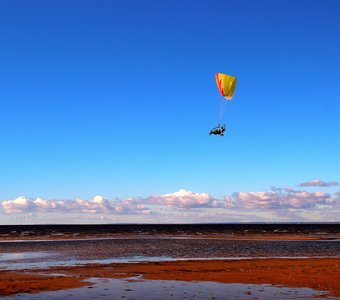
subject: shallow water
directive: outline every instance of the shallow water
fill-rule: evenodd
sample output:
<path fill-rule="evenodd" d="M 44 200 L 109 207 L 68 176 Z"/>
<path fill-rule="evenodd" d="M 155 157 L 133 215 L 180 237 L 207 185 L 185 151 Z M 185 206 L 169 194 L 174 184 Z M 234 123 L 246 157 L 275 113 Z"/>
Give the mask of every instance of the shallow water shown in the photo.
<path fill-rule="evenodd" d="M 195 260 L 193 261 L 202 260 L 234 260 L 257 259 L 270 259 L 274 257 L 222 257 L 198 258 L 178 258 L 166 256 L 132 256 L 101 259 L 66 259 L 58 253 L 44 252 L 33 253 L 29 252 L 22 252 L 20 253 L 7 253 L 3 254 L 3 261 L 0 257 L 0 270 L 35 270 L 46 269 L 50 267 L 61 266 L 73 266 L 91 264 L 100 264 L 123 263 L 157 262 L 174 261 L 179 261 L 183 260 L 188 261 Z M 298 257 L 276 257 L 274 258 L 282 258 L 289 259 L 295 258 L 306 259 L 311 257 L 300 256 Z M 324 256 L 313 256 L 313 258 L 327 258 Z M 339 256 L 335 256 L 332 258 L 338 258 Z"/>
<path fill-rule="evenodd" d="M 91 263 L 103 263 L 101 264 L 130 262 L 179 260 L 214 259 L 289 258 L 326 257 L 340 257 L 340 241 L 250 241 L 198 239 L 174 239 L 134 238 L 135 239 L 83 240 L 54 241 L 8 242 L 0 243 L 0 270 L 37 269 L 53 266 L 68 266 Z"/>
<path fill-rule="evenodd" d="M 219 239 L 186 239 L 172 237 L 174 238 L 148 238 L 76 240 L 64 240 L 9 242 L 0 242 L 0 270 L 45 269 L 52 266 L 65 266 L 80 265 L 90 263 L 136 263 L 146 261 L 157 261 L 213 259 L 224 259 L 228 260 L 243 259 L 293 258 L 326 257 L 340 257 L 340 241 L 335 240 L 321 241 L 310 240 L 306 241 L 235 240 Z M 114 279 L 92 278 L 94 286 L 34 294 L 22 294 L 3 298 L 7 299 L 143 299 L 264 299 L 313 299 L 317 296 L 326 297 L 327 292 L 321 292 L 308 288 L 292 288 L 269 285 L 240 284 L 236 283 L 228 284 L 213 282 L 194 282 L 155 280 L 143 280 L 139 278 L 127 279 Z M 331 297 L 327 299 L 337 299 Z"/>
<path fill-rule="evenodd" d="M 314 299 L 318 296 L 329 299 L 336 299 L 333 297 L 327 297 L 327 292 L 318 291 L 308 288 L 295 288 L 276 286 L 265 284 L 261 285 L 251 284 L 227 284 L 212 282 L 203 282 L 199 281 L 195 282 L 156 280 L 145 280 L 136 277 L 128 279 L 100 279 L 94 278 L 90 280 L 95 284 L 89 287 L 85 287 L 68 290 L 64 290 L 34 294 L 21 294 L 14 296 L 5 297 L 2 299 L 23 299 L 48 300 L 103 299 L 137 299 L 141 300 L 162 299 L 254 299 L 275 300 L 284 299 Z"/>
<path fill-rule="evenodd" d="M 90 240 L 46 241 L 4 242 L 0 243 L 0 253 L 21 252 L 49 252 L 60 253 L 72 259 L 100 259 L 135 256 L 164 256 L 180 258 L 189 258 L 232 257 L 269 257 L 288 256 L 292 257 L 307 256 L 336 256 L 340 254 L 340 241 L 335 240 L 329 241 L 303 241 L 237 240 L 213 239 L 176 239 L 132 238 L 134 239 L 108 239 Z"/>

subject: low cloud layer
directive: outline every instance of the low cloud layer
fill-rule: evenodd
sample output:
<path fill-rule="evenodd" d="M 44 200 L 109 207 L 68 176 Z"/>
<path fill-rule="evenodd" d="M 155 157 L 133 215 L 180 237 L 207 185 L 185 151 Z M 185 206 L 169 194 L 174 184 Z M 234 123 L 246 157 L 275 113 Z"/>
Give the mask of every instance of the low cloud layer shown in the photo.
<path fill-rule="evenodd" d="M 4 201 L 0 204 L 6 213 L 36 212 L 70 212 L 93 213 L 131 214 L 149 214 L 150 212 L 145 206 L 145 205 L 136 199 L 128 199 L 117 201 L 109 201 L 101 196 L 97 196 L 90 200 L 89 201 L 81 199 L 71 200 L 45 200 L 40 198 L 34 199 L 30 199 L 22 196 L 13 200 Z"/>
<path fill-rule="evenodd" d="M 125 215 L 128 214 L 148 214 L 152 211 L 147 207 L 162 206 L 182 209 L 209 208 L 218 207 L 219 202 L 207 193 L 196 193 L 182 189 L 178 190 L 180 191 L 174 193 L 161 195 L 154 195 L 147 198 L 131 198 L 119 200 L 109 200 L 105 199 L 101 196 L 97 196 L 90 200 L 77 199 L 75 200 L 45 200 L 41 198 L 31 199 L 22 196 L 12 200 L 2 201 L 1 206 L 6 213 L 20 213 L 25 211 L 56 212 L 56 211 L 63 212 L 67 211 L 72 212 L 95 213 L 109 213 Z"/>
<path fill-rule="evenodd" d="M 301 209 L 318 208 L 323 206 L 332 207 L 334 204 L 335 200 L 330 194 L 322 192 L 311 192 L 288 189 L 284 189 L 274 188 L 274 190 L 267 192 L 244 192 L 234 193 L 232 197 L 232 203 L 230 206 L 230 199 L 227 199 L 229 206 L 245 209 L 267 209 L 271 210 L 286 209 Z"/>
<path fill-rule="evenodd" d="M 327 187 L 340 186 L 340 182 L 336 181 L 328 181 L 328 182 L 318 179 L 314 179 L 300 184 L 299 186 L 304 187 Z"/>
<path fill-rule="evenodd" d="M 180 189 L 179 191 L 174 193 L 161 195 L 155 195 L 148 198 L 147 201 L 148 204 L 153 204 L 170 206 L 175 207 L 188 209 L 197 208 L 201 208 L 218 207 L 219 202 L 210 195 L 205 193 L 195 193 L 191 191 L 188 191 L 184 189 Z"/>
<path fill-rule="evenodd" d="M 97 196 L 90 200 L 79 199 L 71 200 L 48 200 L 40 198 L 32 199 L 21 197 L 0 202 L 0 208 L 8 215 L 16 215 L 40 213 L 59 214 L 64 217 L 75 213 L 85 216 L 96 215 L 95 219 L 112 220 L 117 220 L 133 222 L 207 222 L 253 221 L 340 221 L 339 213 L 340 205 L 340 191 L 331 194 L 319 191 L 309 191 L 290 188 L 271 187 L 268 191 L 248 191 L 238 192 L 225 196 L 221 199 L 217 199 L 206 193 L 199 193 L 181 189 L 174 193 L 152 196 L 144 198 L 132 198 L 108 200 L 101 196 Z"/>

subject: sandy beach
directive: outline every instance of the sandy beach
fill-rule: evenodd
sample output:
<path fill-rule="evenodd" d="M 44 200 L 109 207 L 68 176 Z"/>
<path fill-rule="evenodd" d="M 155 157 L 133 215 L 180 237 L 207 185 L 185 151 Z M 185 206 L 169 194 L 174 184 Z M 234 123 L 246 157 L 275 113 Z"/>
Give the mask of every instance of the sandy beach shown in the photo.
<path fill-rule="evenodd" d="M 75 234 L 57 232 L 53 235 L 49 234 L 27 234 L 18 233 L 2 238 L 0 244 L 0 296 L 6 299 L 67 299 L 116 299 L 183 299 L 187 298 L 204 299 L 313 299 L 317 298 L 340 299 L 340 247 L 339 232 L 335 230 L 327 232 L 323 231 L 301 232 L 280 232 L 259 230 L 238 232 L 229 231 L 211 233 L 191 231 L 183 232 L 163 232 L 157 228 L 153 233 L 149 229 L 144 232 Z"/>
<path fill-rule="evenodd" d="M 23 272 L 5 271 L 0 271 L 0 295 L 5 296 L 26 293 L 36 293 L 40 292 L 83 287 L 93 285 L 88 280 L 92 278 L 116 278 L 125 279 L 138 276 L 144 280 L 169 280 L 192 281 L 210 281 L 224 283 L 267 284 L 289 287 L 294 288 L 298 287 L 311 288 L 318 291 L 325 291 L 330 293 L 326 296 L 340 297 L 340 258 L 312 258 L 308 259 L 255 259 L 234 261 L 230 260 L 210 260 L 130 263 L 100 265 L 102 264 L 92 264 L 81 266 L 52 267 L 47 270 L 32 270 Z"/>

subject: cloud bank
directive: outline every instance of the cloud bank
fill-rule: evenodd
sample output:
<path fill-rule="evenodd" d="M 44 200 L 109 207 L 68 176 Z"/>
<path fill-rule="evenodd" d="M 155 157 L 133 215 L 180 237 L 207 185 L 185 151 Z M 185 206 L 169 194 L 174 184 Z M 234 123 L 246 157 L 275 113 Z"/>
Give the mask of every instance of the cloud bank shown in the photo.
<path fill-rule="evenodd" d="M 336 181 L 328 181 L 328 182 L 318 179 L 314 179 L 300 184 L 299 186 L 304 187 L 327 187 L 340 186 L 340 182 Z"/>
<path fill-rule="evenodd" d="M 146 202 L 152 205 L 152 204 L 163 205 L 181 208 L 190 209 L 197 208 L 201 208 L 218 207 L 218 201 L 210 195 L 206 193 L 196 193 L 184 189 L 180 189 L 179 191 L 174 193 L 161 195 L 155 195 L 148 198 Z"/>
<path fill-rule="evenodd" d="M 322 192 L 313 192 L 301 191 L 290 189 L 286 189 L 274 188 L 274 191 L 264 192 L 244 192 L 234 193 L 232 197 L 232 206 L 244 209 L 271 209 L 269 210 L 288 209 L 290 208 L 295 209 L 302 209 L 317 208 L 323 206 L 332 207 L 335 201 L 330 194 Z"/>
<path fill-rule="evenodd" d="M 239 221 L 243 222 L 268 221 L 340 221 L 340 190 L 332 194 L 327 192 L 300 190 L 291 188 L 272 187 L 267 191 L 244 191 L 226 195 L 220 200 L 207 193 L 198 193 L 183 189 L 173 193 L 158 195 L 154 195 L 144 198 L 132 198 L 108 200 L 101 196 L 97 196 L 89 200 L 82 199 L 68 200 L 49 200 L 40 198 L 32 199 L 21 196 L 15 199 L 0 201 L 0 207 L 6 215 L 41 213 L 39 214 L 58 214 L 65 216 L 76 213 L 87 217 L 97 215 L 96 219 L 109 220 L 129 220 L 129 222 L 150 222 L 150 220 L 160 222 L 220 222 Z M 326 182 L 319 180 L 312 180 L 304 184 L 304 187 L 325 186 L 335 186 L 336 181 Z"/>
<path fill-rule="evenodd" d="M 28 212 L 59 212 L 104 213 L 122 214 L 126 215 L 131 214 L 148 214 L 151 212 L 145 206 L 145 205 L 136 199 L 126 199 L 118 201 L 110 201 L 100 196 L 96 196 L 91 200 L 87 201 L 82 199 L 70 200 L 45 200 L 40 198 L 34 199 L 30 199 L 22 196 L 12 200 L 4 201 L 0 204 L 5 213 L 19 213 L 27 211 Z"/>

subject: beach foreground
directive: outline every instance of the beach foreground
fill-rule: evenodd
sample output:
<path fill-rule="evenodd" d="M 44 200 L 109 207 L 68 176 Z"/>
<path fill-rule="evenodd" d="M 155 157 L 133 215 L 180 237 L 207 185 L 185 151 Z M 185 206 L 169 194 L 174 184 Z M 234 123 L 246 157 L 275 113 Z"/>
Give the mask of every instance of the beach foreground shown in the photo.
<path fill-rule="evenodd" d="M 104 278 L 127 279 L 137 277 L 141 280 L 167 280 L 190 281 L 210 281 L 223 283 L 268 284 L 293 288 L 303 287 L 325 292 L 321 297 L 333 299 L 340 297 L 340 258 L 272 259 L 224 260 L 184 260 L 156 262 L 125 263 L 99 264 L 90 264 L 79 266 L 58 266 L 43 270 L 15 271 L 0 271 L 0 294 L 4 296 L 28 293 L 32 294 L 41 292 L 83 287 L 89 287 L 94 284 L 90 279 L 97 278 Z"/>
<path fill-rule="evenodd" d="M 5 228 L 9 234 L 4 233 L 0 241 L 0 298 L 5 299 L 63 300 L 88 299 L 136 299 L 140 300 L 159 299 L 264 299 L 272 300 L 287 299 L 340 299 L 340 234 L 339 227 L 334 225 L 258 225 L 184 225 L 178 226 L 162 225 L 100 226 L 93 229 L 81 226 L 73 228 L 67 226 L 18 228 Z"/>

